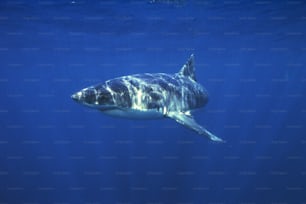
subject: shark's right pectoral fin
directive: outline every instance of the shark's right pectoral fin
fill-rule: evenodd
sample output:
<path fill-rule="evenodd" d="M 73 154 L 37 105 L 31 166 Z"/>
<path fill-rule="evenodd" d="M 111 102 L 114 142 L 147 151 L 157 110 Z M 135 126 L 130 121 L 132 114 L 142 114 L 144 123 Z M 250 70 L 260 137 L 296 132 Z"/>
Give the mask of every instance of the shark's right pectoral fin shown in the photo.
<path fill-rule="evenodd" d="M 169 112 L 168 114 L 167 112 L 167 117 L 168 117 L 187 127 L 198 133 L 198 134 L 207 136 L 210 140 L 218 142 L 224 142 L 222 139 L 216 136 L 207 130 L 203 127 L 196 123 L 196 122 L 191 115 L 188 115 L 182 112 Z"/>

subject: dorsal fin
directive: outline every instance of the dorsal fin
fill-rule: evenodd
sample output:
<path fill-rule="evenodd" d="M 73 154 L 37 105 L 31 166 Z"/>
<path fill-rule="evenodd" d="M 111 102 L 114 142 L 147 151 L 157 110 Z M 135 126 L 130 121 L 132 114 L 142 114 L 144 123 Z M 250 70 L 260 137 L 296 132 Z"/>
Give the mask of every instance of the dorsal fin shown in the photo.
<path fill-rule="evenodd" d="M 187 77 L 188 77 L 193 80 L 196 81 L 195 73 L 194 62 L 194 54 L 192 54 L 185 64 L 183 66 L 179 72 L 179 74 L 184 76 Z"/>

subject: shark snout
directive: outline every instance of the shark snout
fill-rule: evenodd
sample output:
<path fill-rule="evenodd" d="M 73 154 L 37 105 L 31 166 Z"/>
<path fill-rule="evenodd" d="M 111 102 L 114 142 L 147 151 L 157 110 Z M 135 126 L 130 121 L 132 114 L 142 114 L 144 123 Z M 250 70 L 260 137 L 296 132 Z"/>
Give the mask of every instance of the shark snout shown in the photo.
<path fill-rule="evenodd" d="M 96 98 L 97 92 L 95 88 L 93 87 L 89 87 L 84 89 L 83 89 L 71 95 L 71 98 L 75 101 L 82 104 L 87 105 L 93 105 L 97 103 Z"/>
<path fill-rule="evenodd" d="M 82 92 L 79 92 L 72 94 L 71 97 L 74 101 L 79 102 L 80 101 L 82 96 Z"/>

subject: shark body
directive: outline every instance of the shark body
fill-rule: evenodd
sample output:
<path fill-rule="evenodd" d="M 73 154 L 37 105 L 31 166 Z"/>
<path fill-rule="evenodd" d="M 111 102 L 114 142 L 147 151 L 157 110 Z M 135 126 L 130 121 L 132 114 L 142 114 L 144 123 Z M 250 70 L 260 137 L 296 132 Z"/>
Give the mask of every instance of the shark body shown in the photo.
<path fill-rule="evenodd" d="M 85 88 L 77 92 L 71 96 L 77 102 L 89 107 L 97 109 L 106 114 L 119 117 L 137 119 L 145 119 L 170 118 L 201 135 L 207 136 L 210 139 L 217 142 L 222 142 L 223 140 L 213 134 L 197 123 L 191 114 L 191 111 L 201 108 L 208 102 L 208 95 L 206 90 L 196 81 L 194 65 L 194 55 L 191 55 L 187 62 L 183 66 L 178 73 L 173 74 L 157 73 L 147 73 L 124 76 L 112 79 L 100 84 Z"/>

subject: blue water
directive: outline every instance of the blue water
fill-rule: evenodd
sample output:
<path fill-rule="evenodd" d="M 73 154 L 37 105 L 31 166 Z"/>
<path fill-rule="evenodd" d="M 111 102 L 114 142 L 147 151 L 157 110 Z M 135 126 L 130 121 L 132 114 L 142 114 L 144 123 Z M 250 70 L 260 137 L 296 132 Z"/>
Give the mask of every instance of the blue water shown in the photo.
<path fill-rule="evenodd" d="M 22 1 L 1 1 L 0 6 L 0 171 L 0 203 L 54 204 L 133 203 L 151 204 L 170 203 L 184 204 L 199 203 L 306 203 L 306 12 L 306 3 L 302 1 L 228 1 L 212 2 L 208 1 L 158 0 L 152 1 Z M 119 76 L 147 72 L 176 73 L 192 53 L 195 54 L 197 79 L 210 93 L 209 102 L 205 108 L 194 113 L 196 120 L 216 135 L 227 141 L 223 144 L 213 143 L 169 119 L 160 120 L 138 121 L 109 117 L 97 111 L 83 107 L 71 100 L 70 95 L 82 88 Z"/>

